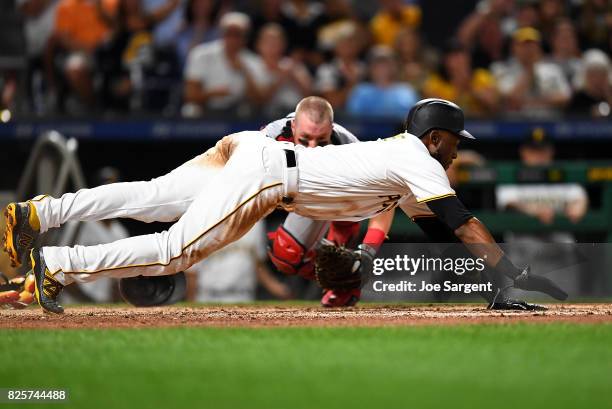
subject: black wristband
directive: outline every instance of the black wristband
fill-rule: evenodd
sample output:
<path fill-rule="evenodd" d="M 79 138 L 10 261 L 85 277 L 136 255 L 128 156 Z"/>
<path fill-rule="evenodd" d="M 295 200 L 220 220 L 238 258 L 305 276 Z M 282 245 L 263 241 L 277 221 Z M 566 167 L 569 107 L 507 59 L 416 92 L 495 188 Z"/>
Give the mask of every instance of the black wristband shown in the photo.
<path fill-rule="evenodd" d="M 500 258 L 500 259 L 495 267 L 496 271 L 514 280 L 517 276 L 521 274 L 521 270 L 513 264 L 505 254 Z"/>

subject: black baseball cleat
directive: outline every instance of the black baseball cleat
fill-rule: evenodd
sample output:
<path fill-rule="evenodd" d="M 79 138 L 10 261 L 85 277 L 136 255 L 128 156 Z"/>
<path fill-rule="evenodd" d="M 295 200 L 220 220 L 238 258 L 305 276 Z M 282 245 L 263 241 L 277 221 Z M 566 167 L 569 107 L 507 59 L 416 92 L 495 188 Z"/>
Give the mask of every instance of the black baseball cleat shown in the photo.
<path fill-rule="evenodd" d="M 19 203 L 11 203 L 4 209 L 4 215 L 6 223 L 6 229 L 3 238 L 3 249 L 8 254 L 12 267 L 20 267 L 25 256 L 32 248 L 40 233 L 40 222 L 34 205 L 30 202 L 21 202 Z"/>
<path fill-rule="evenodd" d="M 61 314 L 65 311 L 62 306 L 57 303 L 57 298 L 64 286 L 55 279 L 47 267 L 40 249 L 32 249 L 30 255 L 32 270 L 35 280 L 35 298 L 44 311 L 57 314 Z"/>
<path fill-rule="evenodd" d="M 545 311 L 549 309 L 544 306 L 537 304 L 528 303 L 521 300 L 506 299 L 496 302 L 494 302 L 488 305 L 487 309 L 494 310 L 507 310 L 530 311 Z"/>

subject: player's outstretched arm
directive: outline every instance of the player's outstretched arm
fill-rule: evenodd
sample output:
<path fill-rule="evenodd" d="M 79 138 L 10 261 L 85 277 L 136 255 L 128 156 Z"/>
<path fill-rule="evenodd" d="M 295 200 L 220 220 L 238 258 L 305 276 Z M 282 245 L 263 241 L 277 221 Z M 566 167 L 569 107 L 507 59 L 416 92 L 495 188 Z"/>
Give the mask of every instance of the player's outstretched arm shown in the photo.
<path fill-rule="evenodd" d="M 455 230 L 455 235 L 469 248 L 471 253 L 476 257 L 483 258 L 490 267 L 496 267 L 504 255 L 503 251 L 497 244 L 485 225 L 476 218 L 472 217 Z"/>
<path fill-rule="evenodd" d="M 499 274 L 502 274 L 512 279 L 515 287 L 526 290 L 543 292 L 557 299 L 563 300 L 567 298 L 567 294 L 553 282 L 547 278 L 531 274 L 529 267 L 521 269 L 513 264 L 497 244 L 485 225 L 471 214 L 456 196 L 450 196 L 426 203 L 436 216 L 445 223 L 466 246 L 473 255 L 482 259 Z"/>
<path fill-rule="evenodd" d="M 531 291 L 537 291 L 545 293 L 556 299 L 563 300 L 567 298 L 568 294 L 548 278 L 530 273 L 530 267 L 520 269 L 513 264 L 505 255 L 482 222 L 473 217 L 455 230 L 455 234 L 468 248 L 472 254 L 485 260 L 488 265 L 495 268 L 495 271 L 505 275 L 512 279 L 516 288 Z"/>

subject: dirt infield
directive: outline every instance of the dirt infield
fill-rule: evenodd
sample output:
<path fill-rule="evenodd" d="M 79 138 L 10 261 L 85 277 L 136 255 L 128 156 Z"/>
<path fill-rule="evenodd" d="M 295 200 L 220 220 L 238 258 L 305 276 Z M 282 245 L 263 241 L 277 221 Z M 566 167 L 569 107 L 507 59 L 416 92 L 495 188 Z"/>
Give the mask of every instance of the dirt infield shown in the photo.
<path fill-rule="evenodd" d="M 422 325 L 444 325 L 527 322 L 532 323 L 562 322 L 581 323 L 593 323 L 612 322 L 612 304 L 585 304 L 549 305 L 550 310 L 543 312 L 488 311 L 481 305 L 424 304 L 420 305 L 389 305 L 365 306 L 342 309 L 327 309 L 309 306 L 223 306 L 138 308 L 121 306 L 113 307 L 68 307 L 65 314 L 57 316 L 43 313 L 37 308 L 32 307 L 24 310 L 0 310 L 0 328 L 44 328 L 48 329 L 71 328 L 119 328 L 187 326 L 232 327 L 266 327 L 311 326 L 331 327 L 342 326 L 399 326 Z"/>

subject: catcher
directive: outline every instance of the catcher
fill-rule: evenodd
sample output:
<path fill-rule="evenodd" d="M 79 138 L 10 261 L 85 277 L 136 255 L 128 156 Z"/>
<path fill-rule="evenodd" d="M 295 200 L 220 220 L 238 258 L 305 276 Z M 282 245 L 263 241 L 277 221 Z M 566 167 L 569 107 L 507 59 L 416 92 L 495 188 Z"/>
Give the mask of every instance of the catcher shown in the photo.
<path fill-rule="evenodd" d="M 270 244 L 268 253 L 271 261 L 280 272 L 287 275 L 298 275 L 309 280 L 315 280 L 315 257 L 320 240 L 325 236 L 330 243 L 347 248 L 356 248 L 360 227 L 359 222 L 341 221 L 326 221 L 316 220 L 290 212 L 283 223 L 274 231 L 269 233 Z M 339 124 L 326 120 L 326 118 L 333 118 L 333 109 L 325 99 L 318 97 L 307 97 L 298 104 L 295 112 L 282 119 L 272 122 L 261 130 L 268 136 L 278 141 L 289 142 L 311 148 L 329 145 L 340 145 L 359 142 L 356 136 Z M 360 288 L 348 288 L 344 286 L 327 286 L 325 281 L 317 280 L 324 292 L 320 303 L 326 307 L 339 307 L 355 305 L 361 297 Z M 361 243 L 374 252 L 382 245 L 393 221 L 393 213 L 383 213 L 369 220 L 368 229 Z"/>

